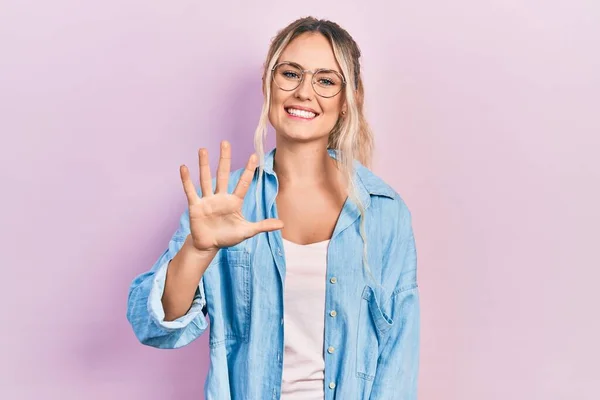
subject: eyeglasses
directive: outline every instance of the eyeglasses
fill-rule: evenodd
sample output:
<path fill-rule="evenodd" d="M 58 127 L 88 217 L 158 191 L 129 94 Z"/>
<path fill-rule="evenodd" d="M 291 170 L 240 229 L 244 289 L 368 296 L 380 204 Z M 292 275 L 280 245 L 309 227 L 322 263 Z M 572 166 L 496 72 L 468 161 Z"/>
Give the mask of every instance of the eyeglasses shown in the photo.
<path fill-rule="evenodd" d="M 305 73 L 312 73 L 313 77 L 311 81 L 311 84 L 316 94 L 325 98 L 330 98 L 336 96 L 342 90 L 346 83 L 344 77 L 336 71 L 328 69 L 307 70 L 303 70 L 301 66 L 295 63 L 289 62 L 282 62 L 275 65 L 272 70 L 272 75 L 274 83 L 282 90 L 287 91 L 292 91 L 299 87 L 303 81 Z"/>

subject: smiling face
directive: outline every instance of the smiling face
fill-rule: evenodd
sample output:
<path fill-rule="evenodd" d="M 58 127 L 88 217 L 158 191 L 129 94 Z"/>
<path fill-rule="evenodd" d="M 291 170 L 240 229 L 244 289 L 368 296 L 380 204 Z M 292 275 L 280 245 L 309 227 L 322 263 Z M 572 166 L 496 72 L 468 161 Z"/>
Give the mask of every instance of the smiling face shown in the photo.
<path fill-rule="evenodd" d="M 327 98 L 317 95 L 311 84 L 314 78 L 311 72 L 304 73 L 304 79 L 296 89 L 289 91 L 283 90 L 273 81 L 271 87 L 271 106 L 269 112 L 269 119 L 277 134 L 291 140 L 302 141 L 327 140 L 328 136 L 345 108 L 343 90 L 333 97 Z M 305 33 L 295 38 L 284 50 L 277 61 L 296 64 L 305 70 L 329 69 L 337 72 L 341 75 L 341 70 L 336 60 L 330 43 L 323 35 L 316 33 Z M 319 93 L 326 93 L 332 83 L 329 79 L 319 79 L 314 86 L 322 89 Z M 286 68 L 285 73 L 285 79 L 294 79 L 297 75 Z M 280 74 L 280 78 L 284 76 Z"/>

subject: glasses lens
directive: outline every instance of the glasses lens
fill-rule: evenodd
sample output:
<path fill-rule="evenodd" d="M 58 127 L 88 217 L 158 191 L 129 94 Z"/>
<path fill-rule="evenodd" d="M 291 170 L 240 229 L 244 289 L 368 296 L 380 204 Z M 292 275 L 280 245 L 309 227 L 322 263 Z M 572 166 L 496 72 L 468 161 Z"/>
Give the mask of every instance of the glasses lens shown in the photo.
<path fill-rule="evenodd" d="M 320 95 L 324 97 L 332 97 L 339 93 L 342 89 L 343 85 L 343 80 L 340 74 L 335 71 L 327 70 L 323 70 L 314 75 L 313 81 L 313 85 L 316 92 Z"/>
<path fill-rule="evenodd" d="M 290 91 L 294 89 L 299 86 L 301 79 L 302 75 L 302 71 L 296 66 L 284 63 L 277 66 L 273 72 L 273 77 L 275 82 L 279 88 Z"/>

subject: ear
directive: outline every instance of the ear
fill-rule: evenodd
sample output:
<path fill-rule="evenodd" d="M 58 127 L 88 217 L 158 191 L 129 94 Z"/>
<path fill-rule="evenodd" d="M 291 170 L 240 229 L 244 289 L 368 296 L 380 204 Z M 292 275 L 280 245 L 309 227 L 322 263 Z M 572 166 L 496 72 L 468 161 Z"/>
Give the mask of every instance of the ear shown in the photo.
<path fill-rule="evenodd" d="M 345 116 L 347 113 L 347 104 L 345 101 L 342 106 L 341 111 L 342 116 Z"/>

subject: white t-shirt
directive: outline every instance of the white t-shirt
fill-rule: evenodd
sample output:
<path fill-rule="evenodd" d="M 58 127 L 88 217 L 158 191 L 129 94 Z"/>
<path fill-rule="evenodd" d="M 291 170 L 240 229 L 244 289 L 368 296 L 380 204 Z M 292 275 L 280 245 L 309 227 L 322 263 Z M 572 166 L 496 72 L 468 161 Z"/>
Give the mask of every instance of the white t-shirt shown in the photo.
<path fill-rule="evenodd" d="M 283 239 L 286 262 L 286 276 L 284 290 L 284 346 L 283 369 L 281 400 L 324 400 L 324 328 L 327 251 L 329 240 L 319 242 L 307 245 L 300 245 Z"/>

